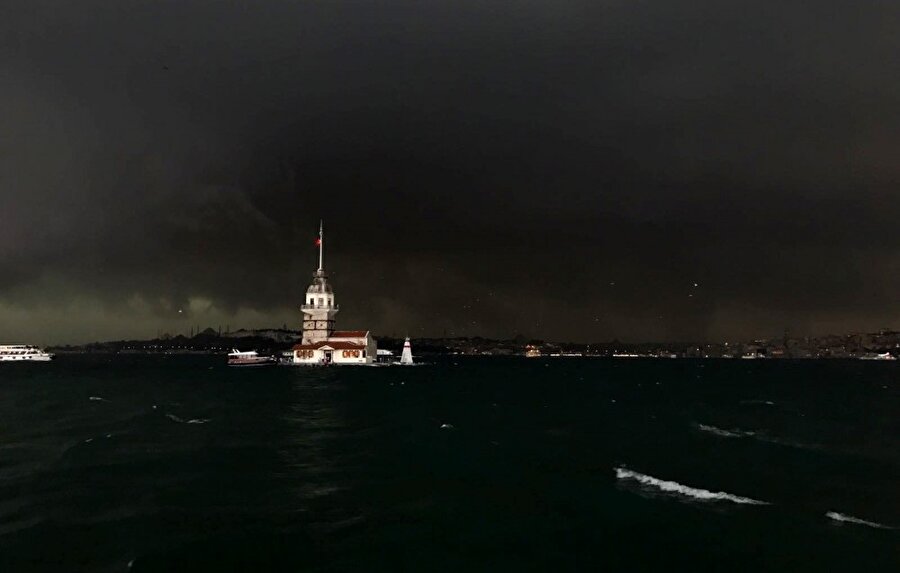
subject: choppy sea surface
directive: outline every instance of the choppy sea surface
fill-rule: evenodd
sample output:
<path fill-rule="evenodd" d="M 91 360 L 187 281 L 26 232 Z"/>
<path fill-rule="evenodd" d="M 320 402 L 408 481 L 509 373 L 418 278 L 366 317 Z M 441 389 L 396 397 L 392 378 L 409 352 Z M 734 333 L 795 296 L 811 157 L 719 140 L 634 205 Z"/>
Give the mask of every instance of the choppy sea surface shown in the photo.
<path fill-rule="evenodd" d="M 449 357 L 419 367 L 228 369 L 220 357 L 62 356 L 50 364 L 0 365 L 0 571 L 453 571 L 900 571 L 900 367 L 895 363 L 848 361 L 737 361 L 480 358 Z"/>

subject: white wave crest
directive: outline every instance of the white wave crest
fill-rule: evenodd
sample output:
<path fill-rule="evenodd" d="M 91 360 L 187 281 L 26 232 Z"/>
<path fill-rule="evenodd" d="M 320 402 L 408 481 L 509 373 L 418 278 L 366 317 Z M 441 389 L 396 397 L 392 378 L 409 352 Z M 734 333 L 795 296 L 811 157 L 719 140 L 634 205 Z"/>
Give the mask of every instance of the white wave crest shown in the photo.
<path fill-rule="evenodd" d="M 774 401 L 767 400 L 753 399 L 748 400 L 742 400 L 740 404 L 755 405 L 775 405 Z"/>
<path fill-rule="evenodd" d="M 755 432 L 749 431 L 744 431 L 736 429 L 728 430 L 722 429 L 711 425 L 697 424 L 699 430 L 723 437 L 733 438 L 750 437 L 755 436 Z"/>
<path fill-rule="evenodd" d="M 105 399 L 105 398 L 97 396 L 90 396 L 89 399 L 91 401 L 109 401 Z"/>
<path fill-rule="evenodd" d="M 210 421 L 210 419 L 202 418 L 197 418 L 185 420 L 176 415 L 172 414 L 166 414 L 166 417 L 172 420 L 179 423 L 194 424 L 202 424 L 206 423 Z"/>
<path fill-rule="evenodd" d="M 662 480 L 630 470 L 626 468 L 619 467 L 615 469 L 617 479 L 630 479 L 668 493 L 674 493 L 705 501 L 728 501 L 739 504 L 768 505 L 768 503 L 750 498 L 738 496 L 722 492 L 714 492 L 703 489 L 689 487 L 673 481 Z"/>
<path fill-rule="evenodd" d="M 820 450 L 824 448 L 816 444 L 811 444 L 767 436 L 759 436 L 758 439 L 763 442 L 777 445 L 787 447 L 810 450 Z"/>
<path fill-rule="evenodd" d="M 836 521 L 850 523 L 867 526 L 880 529 L 895 529 L 892 527 L 878 523 L 869 521 L 832 511 L 828 511 L 825 515 L 829 518 Z"/>
<path fill-rule="evenodd" d="M 696 424 L 697 429 L 722 437 L 731 438 L 752 438 L 760 442 L 765 443 L 794 448 L 812 450 L 818 450 L 822 448 L 820 445 L 804 443 L 770 436 L 764 431 L 755 432 L 736 429 L 727 430 L 710 425 L 700 424 Z"/>

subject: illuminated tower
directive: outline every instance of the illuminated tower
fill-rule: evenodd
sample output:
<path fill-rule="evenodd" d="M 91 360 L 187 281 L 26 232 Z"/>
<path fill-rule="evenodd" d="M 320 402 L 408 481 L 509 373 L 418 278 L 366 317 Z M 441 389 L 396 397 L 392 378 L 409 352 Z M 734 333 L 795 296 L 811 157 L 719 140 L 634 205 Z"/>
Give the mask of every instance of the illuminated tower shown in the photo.
<path fill-rule="evenodd" d="M 402 351 L 400 363 L 404 365 L 409 365 L 413 364 L 413 359 L 411 351 L 410 337 L 406 337 Z"/>
<path fill-rule="evenodd" d="M 315 241 L 319 249 L 319 268 L 313 275 L 313 281 L 307 289 L 305 303 L 300 307 L 303 314 L 303 333 L 302 344 L 309 344 L 326 340 L 334 330 L 335 316 L 339 307 L 335 304 L 333 290 L 327 280 L 327 276 L 324 270 L 324 237 L 323 226 L 320 221 L 319 238 Z"/>

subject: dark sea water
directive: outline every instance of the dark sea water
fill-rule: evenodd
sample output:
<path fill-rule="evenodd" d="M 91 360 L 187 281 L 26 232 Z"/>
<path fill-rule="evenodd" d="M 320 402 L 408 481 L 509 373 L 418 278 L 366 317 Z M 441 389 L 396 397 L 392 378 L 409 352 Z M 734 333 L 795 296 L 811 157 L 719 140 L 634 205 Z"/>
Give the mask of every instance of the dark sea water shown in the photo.
<path fill-rule="evenodd" d="M 50 365 L 0 365 L 0 571 L 593 571 L 900 571 L 900 484 L 900 367 L 895 363 L 836 361 L 743 361 L 451 358 L 415 368 L 227 369 L 221 357 L 62 356 Z"/>

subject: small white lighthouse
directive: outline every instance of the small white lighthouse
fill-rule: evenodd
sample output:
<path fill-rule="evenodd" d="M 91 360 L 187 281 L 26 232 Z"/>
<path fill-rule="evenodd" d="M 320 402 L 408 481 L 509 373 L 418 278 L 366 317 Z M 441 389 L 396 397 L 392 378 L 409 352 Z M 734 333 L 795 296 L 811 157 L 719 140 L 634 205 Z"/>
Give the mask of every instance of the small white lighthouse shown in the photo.
<path fill-rule="evenodd" d="M 401 355 L 400 364 L 405 365 L 413 365 L 413 359 L 411 349 L 410 338 L 406 337 Z"/>

